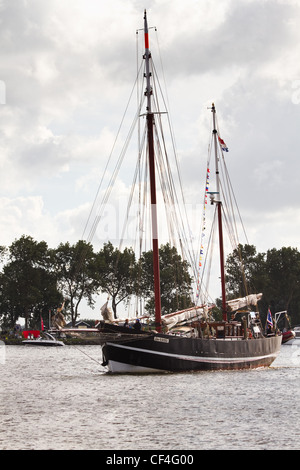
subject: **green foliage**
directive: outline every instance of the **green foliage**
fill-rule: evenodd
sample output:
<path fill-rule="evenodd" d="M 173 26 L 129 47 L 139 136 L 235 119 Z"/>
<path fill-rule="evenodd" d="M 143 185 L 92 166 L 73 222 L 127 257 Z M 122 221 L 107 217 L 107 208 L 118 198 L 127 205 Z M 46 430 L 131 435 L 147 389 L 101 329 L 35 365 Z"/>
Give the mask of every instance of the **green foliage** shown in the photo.
<path fill-rule="evenodd" d="M 51 255 L 53 266 L 57 275 L 57 282 L 58 288 L 66 302 L 66 307 L 70 314 L 73 327 L 75 324 L 79 314 L 79 305 L 83 298 L 87 299 L 87 304 L 92 308 L 94 304 L 94 300 L 93 295 L 97 293 L 99 289 L 99 283 L 96 268 L 96 257 L 92 245 L 81 240 L 74 245 L 70 245 L 68 242 L 64 244 L 60 244 L 57 249 L 51 251 Z"/>
<path fill-rule="evenodd" d="M 191 307 L 191 284 L 192 280 L 188 271 L 189 267 L 187 262 L 182 259 L 175 248 L 167 244 L 161 246 L 159 250 L 160 268 L 161 300 L 162 314 L 165 314 L 186 308 Z M 138 285 L 139 294 L 149 299 L 146 305 L 148 312 L 154 314 L 154 290 L 152 250 L 143 253 L 139 262 L 138 271 L 139 280 Z"/>
<path fill-rule="evenodd" d="M 74 246 L 69 243 L 60 244 L 56 249 L 49 249 L 46 242 L 36 242 L 30 237 L 23 236 L 7 249 L 1 247 L 0 254 L 7 255 L 8 260 L 0 274 L 0 316 L 2 323 L 13 326 L 19 317 L 25 317 L 27 327 L 40 327 L 40 316 L 44 315 L 46 323 L 49 309 L 56 308 L 64 299 L 66 315 L 70 317 L 74 326 L 78 318 L 80 303 L 84 298 L 92 309 L 95 295 L 102 292 L 110 296 L 115 318 L 117 318 L 117 306 L 122 302 L 128 302 L 132 295 L 145 297 L 147 301 L 147 308 L 150 313 L 154 311 L 152 251 L 143 253 L 142 260 L 136 261 L 134 251 L 130 248 L 126 248 L 122 251 L 114 247 L 111 242 L 106 243 L 98 253 L 94 252 L 92 245 L 80 240 Z M 182 260 L 175 248 L 167 244 L 160 248 L 162 306 L 163 314 L 191 306 L 190 294 L 191 286 L 191 278 L 188 272 L 188 264 Z"/>
<path fill-rule="evenodd" d="M 23 236 L 19 239 L 12 243 L 8 250 L 8 263 L 4 266 L 3 271 L 0 276 L 1 289 L 0 294 L 0 315 L 4 318 L 6 325 L 14 325 L 19 316 L 24 317 L 26 328 L 30 322 L 35 323 L 40 322 L 40 315 L 47 312 L 49 303 L 56 302 L 60 296 L 56 288 L 56 279 L 50 269 L 50 258 L 48 248 L 45 242 L 38 243 L 30 237 Z"/>
<path fill-rule="evenodd" d="M 293 325 L 300 323 L 300 254 L 297 248 L 285 247 L 278 250 L 274 248 L 267 251 L 267 253 L 257 253 L 256 248 L 252 245 L 240 245 L 228 257 L 226 263 L 226 283 L 228 290 L 228 298 L 240 297 L 248 293 L 259 292 L 263 292 L 263 298 L 260 304 L 261 313 L 265 315 L 269 306 L 273 314 L 279 311 L 287 310 L 291 319 Z M 241 272 L 244 278 L 244 284 L 241 283 Z"/>
<path fill-rule="evenodd" d="M 77 321 L 80 303 L 84 298 L 92 309 L 97 295 L 102 292 L 110 296 L 115 316 L 118 305 L 122 302 L 127 302 L 132 294 L 146 299 L 146 308 L 149 313 L 154 313 L 153 274 L 152 250 L 144 252 L 138 262 L 132 249 L 126 247 L 122 252 L 109 242 L 96 254 L 92 245 L 81 240 L 73 245 L 67 243 L 61 244 L 55 249 L 49 249 L 46 242 L 36 242 L 32 237 L 23 235 L 19 240 L 15 240 L 8 248 L 0 246 L 0 256 L 3 266 L 0 276 L 0 319 L 3 326 L 12 327 L 20 316 L 25 318 L 26 327 L 39 327 L 41 314 L 47 320 L 49 308 L 58 307 L 64 298 L 73 325 Z M 228 256 L 226 263 L 226 279 L 228 298 L 240 297 L 249 293 L 260 292 L 264 293 L 260 308 L 263 317 L 269 306 L 273 313 L 287 309 L 292 325 L 300 324 L 300 254 L 296 248 L 284 247 L 279 250 L 271 249 L 264 253 L 258 253 L 253 245 L 241 245 Z M 175 248 L 167 244 L 160 247 L 160 273 L 162 314 L 191 307 L 191 281 L 188 263 L 182 259 Z M 241 272 L 245 282 L 241 283 Z"/>
<path fill-rule="evenodd" d="M 116 310 L 118 303 L 128 300 L 131 295 L 135 293 L 136 279 L 136 267 L 135 254 L 131 248 L 125 248 L 123 252 L 118 249 L 113 247 L 112 242 L 107 242 L 97 255 L 97 274 L 101 291 L 108 294 L 111 298 L 114 317 L 117 318 Z"/>
<path fill-rule="evenodd" d="M 248 244 L 242 245 L 241 244 L 227 257 L 226 264 L 226 284 L 231 298 L 247 296 L 247 289 L 254 291 L 257 291 L 263 287 L 267 283 L 266 273 L 264 269 L 264 264 L 265 254 L 256 253 L 256 247 Z"/>

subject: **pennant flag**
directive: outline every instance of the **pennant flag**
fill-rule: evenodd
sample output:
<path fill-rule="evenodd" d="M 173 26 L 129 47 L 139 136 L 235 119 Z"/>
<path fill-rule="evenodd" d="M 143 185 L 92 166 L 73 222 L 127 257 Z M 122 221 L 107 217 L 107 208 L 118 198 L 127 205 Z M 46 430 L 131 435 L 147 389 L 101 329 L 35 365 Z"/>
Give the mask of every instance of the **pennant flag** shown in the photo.
<path fill-rule="evenodd" d="M 218 135 L 218 139 L 221 146 L 222 150 L 227 152 L 229 151 L 228 148 L 225 143 L 223 139 L 221 139 Z"/>

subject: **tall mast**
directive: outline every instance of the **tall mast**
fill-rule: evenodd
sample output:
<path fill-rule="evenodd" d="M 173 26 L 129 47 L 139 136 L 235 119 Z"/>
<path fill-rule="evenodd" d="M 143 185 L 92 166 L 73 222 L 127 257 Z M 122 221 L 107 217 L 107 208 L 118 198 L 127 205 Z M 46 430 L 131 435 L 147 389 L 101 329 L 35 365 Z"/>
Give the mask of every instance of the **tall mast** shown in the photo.
<path fill-rule="evenodd" d="M 220 259 L 221 282 L 222 296 L 222 309 L 223 321 L 227 321 L 226 295 L 225 284 L 225 274 L 224 251 L 223 239 L 222 216 L 222 205 L 220 193 L 219 167 L 218 163 L 217 140 L 217 134 L 215 112 L 216 114 L 214 103 L 212 103 L 213 123 L 213 134 L 215 154 L 216 183 L 217 194 L 218 200 L 214 202 L 217 204 L 218 220 L 219 241 Z"/>
<path fill-rule="evenodd" d="M 144 16 L 145 55 L 144 56 L 146 68 L 146 89 L 145 94 L 147 98 L 147 113 L 148 153 L 149 163 L 150 181 L 151 203 L 152 229 L 153 260 L 154 276 L 155 309 L 155 322 L 157 331 L 161 332 L 161 305 L 160 282 L 159 256 L 158 239 L 157 211 L 156 192 L 155 169 L 154 141 L 153 136 L 154 116 L 151 107 L 151 98 L 152 94 L 150 64 L 151 53 L 149 49 L 149 41 L 147 17 L 146 11 L 145 9 Z"/>

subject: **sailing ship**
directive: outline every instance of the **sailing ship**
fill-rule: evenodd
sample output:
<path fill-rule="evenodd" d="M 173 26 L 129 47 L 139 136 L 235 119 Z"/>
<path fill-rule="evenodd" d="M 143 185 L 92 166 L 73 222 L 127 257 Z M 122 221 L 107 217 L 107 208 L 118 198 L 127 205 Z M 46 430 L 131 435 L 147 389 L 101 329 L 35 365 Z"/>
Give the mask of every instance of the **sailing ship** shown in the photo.
<path fill-rule="evenodd" d="M 145 61 L 146 98 L 147 142 L 150 182 L 151 204 L 155 307 L 155 331 L 136 331 L 103 321 L 100 327 L 102 342 L 103 364 L 112 373 L 143 373 L 176 372 L 207 370 L 220 370 L 247 369 L 270 365 L 278 355 L 282 338 L 275 332 L 265 336 L 258 314 L 246 311 L 240 321 L 228 321 L 229 309 L 232 314 L 244 308 L 256 306 L 262 294 L 257 295 L 248 295 L 233 301 L 227 301 L 226 297 L 222 217 L 222 203 L 220 195 L 217 144 L 224 144 L 218 133 L 216 122 L 216 111 L 214 103 L 211 108 L 213 119 L 212 136 L 215 148 L 215 156 L 217 185 L 216 192 L 210 193 L 211 203 L 216 209 L 218 225 L 222 299 L 222 321 L 211 321 L 209 314 L 209 306 L 201 305 L 162 316 L 158 235 L 158 218 L 157 214 L 154 131 L 157 117 L 152 108 L 152 91 L 150 63 L 152 59 L 149 44 L 149 33 L 146 9 L 144 15 L 144 31 L 145 51 L 143 57 Z M 187 332 L 176 328 L 177 323 L 188 322 Z"/>

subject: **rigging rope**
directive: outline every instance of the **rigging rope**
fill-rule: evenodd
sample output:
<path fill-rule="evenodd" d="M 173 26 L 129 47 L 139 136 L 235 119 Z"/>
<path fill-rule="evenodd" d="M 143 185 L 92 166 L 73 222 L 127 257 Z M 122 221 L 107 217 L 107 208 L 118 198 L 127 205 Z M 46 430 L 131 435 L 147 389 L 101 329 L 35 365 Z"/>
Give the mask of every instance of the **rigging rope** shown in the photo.
<path fill-rule="evenodd" d="M 241 267 L 241 274 L 244 282 L 246 294 L 247 292 L 246 279 L 240 249 L 237 224 L 235 213 L 237 214 L 247 242 L 248 244 L 248 241 L 244 226 L 237 203 L 227 168 L 221 143 L 218 141 L 217 152 L 217 157 L 220 164 L 219 175 L 220 189 L 220 193 L 219 197 L 222 202 L 222 212 L 225 226 L 231 243 L 232 249 L 237 249 L 239 255 Z M 196 296 L 197 302 L 200 295 L 200 291 L 203 281 L 203 275 L 200 277 L 201 266 L 204 252 L 202 242 L 199 251 L 200 254 L 199 259 L 199 267 Z M 207 201 L 205 198 L 203 214 L 201 241 L 205 233 L 206 213 L 205 209 Z M 211 156 L 212 145 L 210 143 L 208 151 L 208 162 L 207 167 L 209 171 L 209 164 Z M 205 191 L 208 192 L 210 180 L 207 176 Z M 216 116 L 216 125 L 217 135 L 220 136 L 218 124 Z"/>
<path fill-rule="evenodd" d="M 125 213 L 125 218 L 119 246 L 120 251 L 123 244 L 135 196 L 136 187 L 138 184 L 138 223 L 135 228 L 136 235 L 139 235 L 139 246 L 135 245 L 135 253 L 137 248 L 140 256 L 143 248 L 142 233 L 146 230 L 150 213 L 146 209 L 149 198 L 146 174 L 148 170 L 148 160 L 145 152 L 146 142 L 146 128 L 144 128 L 141 136 L 140 121 L 141 113 L 145 98 L 142 87 L 140 87 L 140 79 L 144 80 L 143 63 L 139 67 L 137 63 L 136 79 L 129 98 L 110 154 L 107 162 L 90 212 L 83 232 L 82 239 L 86 234 L 92 218 L 92 214 L 96 211 L 96 215 L 87 237 L 88 242 L 92 241 L 102 216 L 105 205 L 108 201 L 117 178 L 136 125 L 138 122 L 138 159 L 136 163 L 129 199 Z M 179 248 L 186 247 L 182 251 L 182 258 L 189 261 L 195 280 L 199 281 L 198 265 L 196 261 L 196 255 L 193 248 L 192 234 L 187 213 L 187 206 L 184 195 L 181 172 L 172 125 L 169 113 L 161 110 L 159 103 L 161 97 L 164 110 L 169 108 L 165 99 L 153 60 L 151 60 L 151 68 L 153 84 L 153 112 L 155 116 L 154 135 L 155 155 L 161 191 L 161 196 L 165 204 L 166 221 L 168 234 L 174 246 L 179 242 Z M 103 184 L 108 174 L 108 168 L 111 163 L 115 149 L 125 121 L 125 117 L 132 99 L 135 87 L 137 87 L 137 111 L 130 127 L 129 133 L 120 153 L 99 206 L 96 208 L 97 201 L 101 193 Z M 163 131 L 163 113 L 166 113 L 170 136 L 170 142 L 175 163 L 176 175 L 182 201 L 182 206 L 180 205 L 178 195 L 175 189 L 175 180 L 172 172 L 173 168 L 169 159 L 167 149 L 169 143 Z M 161 58 L 160 49 L 157 36 L 157 41 L 160 60 Z M 203 251 L 202 241 L 199 249 Z M 136 48 L 138 55 L 138 38 Z M 209 179 L 207 174 L 206 185 Z M 179 211 L 174 211 L 176 206 Z M 207 168 L 209 169 L 209 162 Z"/>
<path fill-rule="evenodd" d="M 132 97 L 134 90 L 138 80 L 138 74 L 137 74 L 134 85 L 132 89 L 120 124 L 108 159 L 100 182 L 89 214 L 82 236 L 83 240 L 93 212 L 95 208 L 96 203 L 99 196 L 102 185 L 107 173 L 109 165 L 113 155 L 114 150 L 122 128 L 124 123 L 125 117 L 127 113 Z M 108 186 L 105 193 L 100 206 L 100 210 L 108 199 L 113 185 L 115 181 L 123 159 L 125 154 L 125 151 L 129 142 L 128 138 L 120 155 L 116 166 L 111 178 Z M 86 240 L 90 243 L 93 238 L 99 222 L 101 217 L 101 213 L 98 214 L 95 218 L 89 233 Z M 134 124 L 137 120 L 139 115 L 140 109 L 138 111 L 134 119 L 133 123 L 131 127 L 131 134 L 134 128 Z"/>
<path fill-rule="evenodd" d="M 88 357 L 99 365 L 103 366 L 102 365 L 102 363 L 97 360 L 89 355 L 85 352 L 81 350 L 81 349 L 74 345 L 72 347 L 76 349 L 80 352 Z"/>

